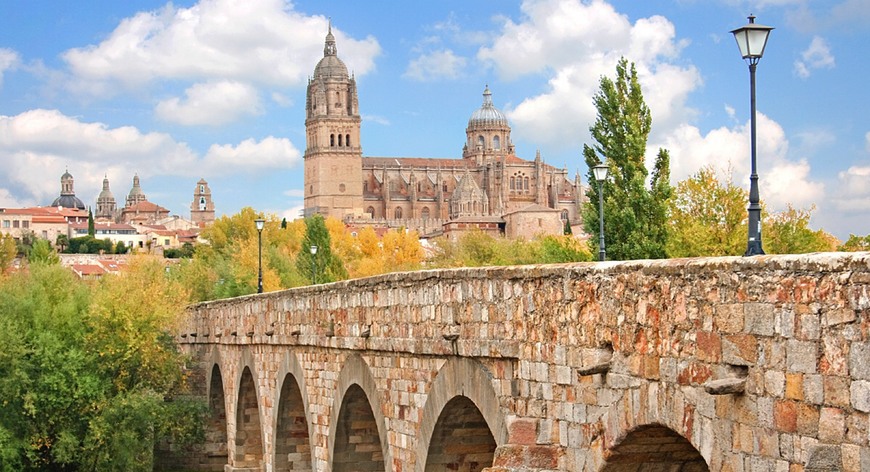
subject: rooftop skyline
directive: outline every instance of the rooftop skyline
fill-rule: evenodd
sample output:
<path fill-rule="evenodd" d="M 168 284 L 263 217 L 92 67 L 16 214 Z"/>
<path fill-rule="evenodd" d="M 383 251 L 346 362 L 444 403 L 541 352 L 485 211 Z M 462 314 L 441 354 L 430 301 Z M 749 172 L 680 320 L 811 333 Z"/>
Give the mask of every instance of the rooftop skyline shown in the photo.
<path fill-rule="evenodd" d="M 752 12 L 759 23 L 775 27 L 758 70 L 758 163 L 761 199 L 768 210 L 816 205 L 812 224 L 845 239 L 851 233 L 870 234 L 870 128 L 864 112 L 870 101 L 863 82 L 869 71 L 863 48 L 870 36 L 870 0 L 811 2 L 804 0 L 676 0 L 667 2 L 544 0 L 519 2 L 449 1 L 439 2 L 380 2 L 378 10 L 363 2 L 280 1 L 118 2 L 100 0 L 79 4 L 42 0 L 23 2 L 5 2 L 0 23 L 0 207 L 47 205 L 59 194 L 59 177 L 67 168 L 74 177 L 77 197 L 93 207 L 105 174 L 119 203 L 133 174 L 141 176 L 149 199 L 185 216 L 198 178 L 207 179 L 219 214 L 233 214 L 245 205 L 292 220 L 302 207 L 302 156 L 305 146 L 305 85 L 322 53 L 330 17 L 339 55 L 358 80 L 363 156 L 460 158 L 469 116 L 480 107 L 483 90 L 488 84 L 495 106 L 509 118 L 518 157 L 531 160 L 538 150 L 546 163 L 586 175 L 581 153 L 596 115 L 592 102 L 601 75 L 613 76 L 620 56 L 636 63 L 653 122 L 648 160 L 663 146 L 671 152 L 672 184 L 710 164 L 733 175 L 734 183 L 748 189 L 749 157 L 749 74 L 729 31 L 744 25 Z"/>

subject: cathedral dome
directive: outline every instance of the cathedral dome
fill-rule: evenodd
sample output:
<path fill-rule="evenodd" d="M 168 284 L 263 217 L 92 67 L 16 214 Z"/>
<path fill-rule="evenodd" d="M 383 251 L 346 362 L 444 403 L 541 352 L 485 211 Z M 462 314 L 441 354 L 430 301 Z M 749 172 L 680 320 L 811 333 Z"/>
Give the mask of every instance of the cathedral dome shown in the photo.
<path fill-rule="evenodd" d="M 345 64 L 338 58 L 335 38 L 331 31 L 331 24 L 326 39 L 324 49 L 324 57 L 318 63 L 314 70 L 314 78 L 337 78 L 344 79 L 348 78 L 348 70 Z"/>
<path fill-rule="evenodd" d="M 107 200 L 111 199 L 114 200 L 114 196 L 109 188 L 109 182 L 107 177 L 104 177 L 102 190 L 98 196 L 98 200 Z"/>
<path fill-rule="evenodd" d="M 84 203 L 77 197 L 73 195 L 61 195 L 53 201 L 51 206 L 56 207 L 72 208 L 76 208 L 82 210 L 86 209 Z"/>
<path fill-rule="evenodd" d="M 469 126 L 476 124 L 487 124 L 508 125 L 507 117 L 493 105 L 491 92 L 487 86 L 483 94 L 484 98 L 482 106 L 472 114 L 468 122 Z"/>

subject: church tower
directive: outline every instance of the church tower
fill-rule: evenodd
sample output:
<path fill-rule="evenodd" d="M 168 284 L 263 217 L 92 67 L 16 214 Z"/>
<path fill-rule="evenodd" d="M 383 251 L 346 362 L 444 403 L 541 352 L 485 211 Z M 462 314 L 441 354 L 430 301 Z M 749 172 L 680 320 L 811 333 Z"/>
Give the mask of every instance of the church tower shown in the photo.
<path fill-rule="evenodd" d="M 482 166 L 514 153 L 514 148 L 510 136 L 511 130 L 506 116 L 493 105 L 492 94 L 487 85 L 483 93 L 483 105 L 473 113 L 468 122 L 466 130 L 467 139 L 463 151 L 463 158 L 474 160 L 478 166 Z"/>
<path fill-rule="evenodd" d="M 98 196 L 96 203 L 96 211 L 94 214 L 94 218 L 103 220 L 114 221 L 118 215 L 116 201 L 109 187 L 109 181 L 106 175 L 104 177 L 101 193 Z"/>
<path fill-rule="evenodd" d="M 349 75 L 346 65 L 338 58 L 335 38 L 332 33 L 330 24 L 324 47 L 324 56 L 315 67 L 313 76 L 309 79 L 306 102 L 306 148 L 304 156 L 304 216 L 318 214 L 342 218 L 348 215 L 362 215 L 362 149 L 360 145 L 360 129 L 361 123 L 355 79 Z"/>
<path fill-rule="evenodd" d="M 211 197 L 211 191 L 207 183 L 204 179 L 200 179 L 197 183 L 194 192 L 193 200 L 190 207 L 191 213 L 191 221 L 201 227 L 213 223 L 215 219 L 215 211 L 214 204 Z"/>

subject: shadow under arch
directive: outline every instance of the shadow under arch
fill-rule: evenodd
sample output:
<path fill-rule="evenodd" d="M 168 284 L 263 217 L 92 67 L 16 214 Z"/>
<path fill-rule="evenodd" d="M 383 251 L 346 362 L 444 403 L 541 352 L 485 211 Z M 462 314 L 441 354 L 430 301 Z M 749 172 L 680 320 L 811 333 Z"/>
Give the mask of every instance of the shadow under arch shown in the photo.
<path fill-rule="evenodd" d="M 415 472 L 425 472 L 429 448 L 436 425 L 442 411 L 448 403 L 456 397 L 466 397 L 476 406 L 489 428 L 497 447 L 507 443 L 507 429 L 504 416 L 501 410 L 499 401 L 492 383 L 492 376 L 488 369 L 478 361 L 462 358 L 450 358 L 440 369 L 433 382 L 423 409 L 421 425 L 416 450 Z"/>
<path fill-rule="evenodd" d="M 282 358 L 277 374 L 275 392 L 276 396 L 271 423 L 273 433 L 274 457 L 273 463 L 275 472 L 282 472 L 292 470 L 313 470 L 315 448 L 311 447 L 314 442 L 312 436 L 313 428 L 310 427 L 309 412 L 309 398 L 304 371 L 295 354 L 288 352 Z"/>
<path fill-rule="evenodd" d="M 346 359 L 337 379 L 334 399 L 330 415 L 328 446 L 329 455 L 326 470 L 337 470 L 335 460 L 336 439 L 343 406 L 346 394 L 351 391 L 352 396 L 357 397 L 356 393 L 361 391 L 371 411 L 377 431 L 385 472 L 390 472 L 392 465 L 392 459 L 390 455 L 385 419 L 380 407 L 382 401 L 374 378 L 369 367 L 359 354 L 353 354 Z M 319 470 L 316 463 L 314 469 Z"/>
<path fill-rule="evenodd" d="M 611 453 L 600 472 L 656 472 L 664 470 L 671 470 L 683 472 L 709 472 L 709 467 L 699 451 L 684 437 L 665 425 L 659 424 L 646 424 L 632 430 L 611 449 Z"/>
<path fill-rule="evenodd" d="M 235 416 L 235 433 L 233 437 L 233 466 L 239 468 L 253 468 L 262 466 L 264 462 L 264 446 L 260 404 L 259 400 L 260 396 L 257 372 L 250 352 L 246 348 L 241 353 L 236 381 Z"/>

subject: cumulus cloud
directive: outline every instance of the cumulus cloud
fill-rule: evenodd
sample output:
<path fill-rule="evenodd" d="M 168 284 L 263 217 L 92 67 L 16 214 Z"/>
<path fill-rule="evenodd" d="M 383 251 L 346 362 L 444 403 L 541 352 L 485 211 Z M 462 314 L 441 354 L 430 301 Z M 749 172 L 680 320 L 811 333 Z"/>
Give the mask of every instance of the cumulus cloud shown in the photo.
<path fill-rule="evenodd" d="M 285 169 L 294 167 L 301 162 L 301 153 L 288 139 L 269 136 L 258 142 L 252 139 L 247 139 L 236 146 L 230 145 L 212 145 L 204 157 L 204 164 L 215 173 L 225 175 L 237 172 L 242 168 L 249 168 L 253 170 Z"/>
<path fill-rule="evenodd" d="M 107 38 L 98 44 L 69 50 L 63 56 L 76 80 L 71 86 L 81 91 L 105 92 L 113 83 L 137 88 L 152 81 L 163 79 L 201 81 L 220 79 L 284 87 L 304 85 L 311 66 L 321 57 L 328 19 L 322 16 L 308 16 L 290 9 L 284 0 L 263 0 L 255 2 L 240 2 L 232 0 L 202 0 L 189 8 L 178 7 L 171 3 L 159 10 L 139 13 L 123 20 Z M 380 46 L 372 36 L 362 40 L 350 38 L 334 27 L 333 32 L 349 68 L 359 77 L 373 70 L 375 57 L 380 54 Z"/>
<path fill-rule="evenodd" d="M 113 182 L 126 181 L 134 171 L 144 178 L 161 175 L 198 177 L 202 175 L 256 175 L 272 169 L 287 169 L 300 161 L 300 153 L 288 140 L 269 137 L 259 142 L 248 140 L 237 145 L 212 146 L 205 156 L 199 156 L 184 143 L 167 134 L 154 132 L 144 133 L 130 126 L 112 128 L 102 123 L 89 123 L 67 116 L 56 110 L 36 109 L 13 116 L 0 116 L 0 197 L 22 204 L 44 204 L 59 193 L 59 180 L 46 177 L 61 175 L 67 168 L 76 178 L 76 188 L 100 189 L 103 174 Z"/>
<path fill-rule="evenodd" d="M 5 71 L 14 69 L 16 67 L 20 60 L 19 56 L 17 52 L 11 49 L 5 48 L 0 48 L 0 87 L 3 83 L 3 75 Z"/>
<path fill-rule="evenodd" d="M 467 59 L 456 55 L 451 49 L 446 49 L 423 54 L 412 60 L 403 76 L 410 79 L 420 81 L 430 81 L 444 79 L 453 79 L 458 78 L 465 67 L 467 63 Z"/>
<path fill-rule="evenodd" d="M 549 74 L 548 91 L 526 99 L 506 112 L 515 125 L 515 134 L 520 137 L 528 137 L 555 149 L 577 148 L 589 139 L 587 130 L 597 114 L 590 98 L 598 91 L 600 76 L 614 76 L 615 66 L 621 56 L 635 63 L 645 98 L 653 113 L 654 134 L 670 129 L 695 113 L 685 105 L 687 96 L 702 83 L 700 75 L 695 67 L 673 63 L 687 43 L 677 39 L 674 25 L 664 17 L 654 16 L 637 20 L 632 24 L 626 16 L 617 12 L 612 5 L 600 0 L 585 3 L 578 0 L 527 0 L 522 5 L 523 19 L 519 22 L 504 18 L 500 33 L 490 46 L 479 49 L 478 58 L 492 65 L 503 78 L 511 79 L 528 74 Z"/>
<path fill-rule="evenodd" d="M 838 173 L 838 191 L 833 199 L 836 208 L 840 211 L 851 213 L 867 213 L 870 208 L 870 166 L 852 166 L 848 170 Z"/>
<path fill-rule="evenodd" d="M 667 136 L 664 141 L 649 146 L 647 156 L 654 156 L 654 151 L 659 147 L 666 147 L 671 154 L 672 181 L 682 180 L 697 172 L 702 167 L 711 166 L 726 175 L 733 173 L 735 183 L 748 185 L 751 168 L 750 149 L 750 123 L 730 127 L 722 127 L 712 130 L 704 136 L 696 127 L 686 124 L 680 126 Z M 762 199 L 771 210 L 782 210 L 789 204 L 803 209 L 822 202 L 825 196 L 825 184 L 812 179 L 810 164 L 804 159 L 795 161 L 787 158 L 789 146 L 784 130 L 778 123 L 759 113 L 757 117 L 757 169 L 759 176 L 759 188 Z"/>
<path fill-rule="evenodd" d="M 811 74 L 811 70 L 825 68 L 830 69 L 835 66 L 835 59 L 830 50 L 830 48 L 825 40 L 819 36 L 815 36 L 806 50 L 801 53 L 801 58 L 795 61 L 794 66 L 795 73 L 802 78 L 808 78 Z"/>
<path fill-rule="evenodd" d="M 248 84 L 231 81 L 218 81 L 193 85 L 185 91 L 186 98 L 183 100 L 177 97 L 162 101 L 157 106 L 155 110 L 158 117 L 162 120 L 184 125 L 219 125 L 232 122 L 241 117 L 256 115 L 262 113 L 262 105 L 256 89 Z"/>

